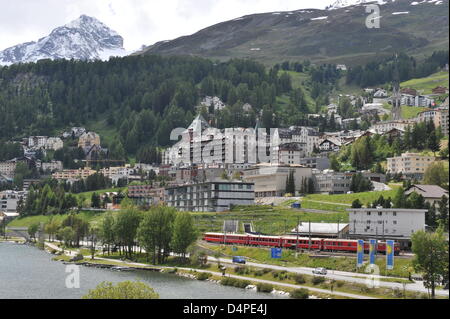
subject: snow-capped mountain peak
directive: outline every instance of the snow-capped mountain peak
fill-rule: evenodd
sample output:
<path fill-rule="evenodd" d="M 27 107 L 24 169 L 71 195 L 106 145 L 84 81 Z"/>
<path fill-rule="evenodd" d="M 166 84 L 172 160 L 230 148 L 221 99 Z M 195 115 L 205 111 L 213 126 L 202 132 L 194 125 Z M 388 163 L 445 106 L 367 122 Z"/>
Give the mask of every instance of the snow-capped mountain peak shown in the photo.
<path fill-rule="evenodd" d="M 63 26 L 56 28 L 47 36 L 38 40 L 37 42 L 30 42 L 17 45 L 0 52 L 0 65 L 8 65 L 17 63 L 34 62 L 43 59 L 65 59 L 88 60 L 107 60 L 111 56 L 123 56 L 127 54 L 123 46 L 123 38 L 116 32 L 112 30 L 103 23 L 92 17 L 82 15 L 77 19 Z"/>
<path fill-rule="evenodd" d="M 326 8 L 329 10 L 341 9 L 342 8 L 353 6 L 372 3 L 382 5 L 382 4 L 386 4 L 387 2 L 383 0 L 336 0 L 335 2 L 330 5 L 330 6 Z"/>

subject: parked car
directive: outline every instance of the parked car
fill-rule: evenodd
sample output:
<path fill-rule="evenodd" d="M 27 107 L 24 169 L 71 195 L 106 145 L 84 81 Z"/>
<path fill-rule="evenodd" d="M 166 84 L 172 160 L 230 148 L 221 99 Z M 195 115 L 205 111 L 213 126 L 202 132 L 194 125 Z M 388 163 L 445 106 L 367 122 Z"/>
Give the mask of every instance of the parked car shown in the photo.
<path fill-rule="evenodd" d="M 313 274 L 320 275 L 327 275 L 327 269 L 323 268 L 317 268 L 313 270 Z"/>
<path fill-rule="evenodd" d="M 232 263 L 245 264 L 246 264 L 246 260 L 245 257 L 238 256 L 234 256 L 232 261 L 234 262 Z"/>

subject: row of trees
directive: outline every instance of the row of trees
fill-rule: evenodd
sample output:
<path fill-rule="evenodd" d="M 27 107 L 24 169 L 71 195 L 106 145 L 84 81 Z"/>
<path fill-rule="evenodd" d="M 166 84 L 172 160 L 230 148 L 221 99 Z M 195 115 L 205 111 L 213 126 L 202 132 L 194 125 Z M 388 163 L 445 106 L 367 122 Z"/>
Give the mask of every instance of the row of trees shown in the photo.
<path fill-rule="evenodd" d="M 23 156 L 23 149 L 19 143 L 10 143 L 4 142 L 0 140 L 0 161 L 4 161 Z"/>
<path fill-rule="evenodd" d="M 312 178 L 308 178 L 302 177 L 301 184 L 298 189 L 298 191 L 302 194 L 314 194 L 315 192 L 315 186 L 314 181 Z M 286 181 L 286 194 L 290 194 L 294 196 L 295 196 L 297 190 L 295 182 L 295 173 L 296 172 L 292 171 L 288 174 Z"/>
<path fill-rule="evenodd" d="M 18 211 L 22 216 L 26 216 L 44 214 L 60 214 L 64 213 L 68 210 L 78 207 L 79 203 L 77 199 L 74 195 L 65 192 L 62 185 L 54 186 L 53 187 L 49 184 L 45 184 L 44 186 L 39 185 L 35 188 L 31 187 L 25 202 L 21 201 L 18 204 Z"/>
<path fill-rule="evenodd" d="M 144 250 L 148 261 L 152 258 L 154 264 L 163 264 L 171 253 L 178 254 L 185 259 L 189 247 L 197 240 L 197 233 L 192 216 L 188 213 L 178 212 L 171 208 L 165 207 L 155 207 L 148 211 L 141 211 L 129 204 L 125 204 L 125 209 L 114 216 L 109 212 L 99 225 L 91 224 L 81 215 L 73 213 L 69 215 L 61 222 L 54 218 L 44 225 L 44 232 L 48 235 L 50 242 L 56 239 L 62 241 L 66 247 L 80 247 L 82 241 L 86 241 L 93 247 L 100 242 L 109 254 L 117 249 L 122 256 L 132 259 L 137 252 Z M 30 228 L 31 233 L 37 233 L 37 224 Z"/>
<path fill-rule="evenodd" d="M 130 206 L 115 217 L 108 215 L 104 219 L 100 229 L 102 243 L 108 246 L 108 250 L 113 246 L 118 246 L 122 247 L 122 253 L 129 258 L 133 258 L 134 247 L 139 246 L 145 250 L 148 260 L 151 256 L 154 263 L 164 263 L 171 252 L 178 254 L 185 257 L 189 247 L 194 243 L 197 237 L 197 233 L 192 216 L 188 213 L 178 212 L 171 208 L 165 207 L 155 207 L 148 211 L 141 212 L 135 208 Z"/>

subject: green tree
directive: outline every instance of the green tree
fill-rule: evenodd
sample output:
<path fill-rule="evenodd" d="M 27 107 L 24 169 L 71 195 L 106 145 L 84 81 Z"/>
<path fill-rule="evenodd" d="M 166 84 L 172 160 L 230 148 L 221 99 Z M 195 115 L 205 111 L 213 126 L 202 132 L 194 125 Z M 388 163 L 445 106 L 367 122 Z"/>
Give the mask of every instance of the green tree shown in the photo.
<path fill-rule="evenodd" d="M 74 232 L 74 237 L 73 241 L 77 248 L 80 246 L 80 242 L 88 233 L 89 228 L 89 224 L 86 220 L 79 216 L 73 213 L 69 215 L 62 221 L 62 227 L 70 227 Z"/>
<path fill-rule="evenodd" d="M 87 295 L 83 296 L 83 299 L 100 299 L 104 300 L 111 299 L 159 299 L 159 295 L 149 286 L 143 283 L 139 282 L 133 282 L 127 281 L 119 283 L 115 286 L 110 282 L 104 282 L 99 285 L 94 289 L 89 291 Z"/>
<path fill-rule="evenodd" d="M 101 225 L 100 233 L 104 246 L 105 244 L 107 245 L 108 255 L 110 254 L 110 249 L 112 244 L 113 246 L 115 242 L 114 221 L 115 223 L 114 218 L 111 213 L 108 213 L 104 218 Z"/>
<path fill-rule="evenodd" d="M 101 208 L 101 199 L 99 194 L 98 196 L 98 194 L 94 192 L 91 197 L 91 207 L 96 208 Z"/>
<path fill-rule="evenodd" d="M 448 232 L 449 228 L 449 214 L 448 197 L 444 195 L 439 203 L 439 222 L 443 225 L 444 229 Z"/>
<path fill-rule="evenodd" d="M 445 165 L 443 161 L 439 161 L 434 163 L 429 166 L 425 172 L 424 177 L 424 183 L 428 185 L 437 185 L 443 188 L 448 189 L 449 183 L 449 172 L 448 165 Z"/>
<path fill-rule="evenodd" d="M 434 300 L 435 296 L 436 285 L 441 282 L 444 277 L 448 280 L 449 262 L 449 248 L 448 243 L 443 233 L 443 229 L 441 227 L 436 233 L 429 233 L 422 231 L 418 231 L 412 235 L 412 249 L 415 255 L 413 262 L 413 265 L 416 272 L 424 273 L 424 280 L 426 285 L 431 291 L 431 296 Z"/>
<path fill-rule="evenodd" d="M 148 255 L 152 253 L 153 259 L 153 263 L 163 263 L 171 250 L 170 245 L 172 241 L 173 231 L 173 224 L 175 219 L 176 213 L 174 209 L 166 207 L 156 207 L 145 213 L 138 230 L 138 236 L 140 244 L 144 247 Z"/>
<path fill-rule="evenodd" d="M 75 241 L 76 236 L 75 232 L 72 227 L 68 226 L 60 229 L 57 234 L 57 237 L 63 241 L 65 246 L 68 247 L 72 247 L 73 245 L 74 239 Z"/>
<path fill-rule="evenodd" d="M 188 247 L 196 241 L 197 235 L 195 227 L 193 217 L 188 213 L 181 212 L 177 214 L 175 219 L 173 229 L 172 248 L 173 252 L 180 254 L 185 258 Z"/>
<path fill-rule="evenodd" d="M 357 199 L 353 201 L 352 206 L 353 209 L 358 209 L 362 208 L 362 204 L 359 199 Z"/>
<path fill-rule="evenodd" d="M 395 195 L 393 200 L 393 204 L 394 208 L 407 208 L 407 199 L 403 188 L 401 186 L 397 191 Z"/>
<path fill-rule="evenodd" d="M 51 241 L 53 241 L 61 225 L 60 224 L 56 219 L 52 218 L 51 218 L 47 224 L 45 224 L 44 229 L 45 233 L 48 234 L 50 242 Z"/>
<path fill-rule="evenodd" d="M 35 223 L 37 224 L 33 224 L 28 227 L 28 233 L 31 238 L 35 240 L 36 238 L 36 234 L 39 230 L 39 224 Z"/>
<path fill-rule="evenodd" d="M 418 209 L 424 209 L 425 207 L 425 200 L 423 196 L 415 192 L 414 192 L 408 196 L 407 201 L 407 205 L 406 203 L 407 208 Z"/>
<path fill-rule="evenodd" d="M 125 253 L 127 257 L 132 258 L 133 251 L 133 247 L 135 246 L 138 228 L 140 224 L 142 217 L 141 213 L 137 209 L 130 207 L 121 212 L 117 217 L 114 224 L 114 232 L 118 242 L 125 248 Z"/>

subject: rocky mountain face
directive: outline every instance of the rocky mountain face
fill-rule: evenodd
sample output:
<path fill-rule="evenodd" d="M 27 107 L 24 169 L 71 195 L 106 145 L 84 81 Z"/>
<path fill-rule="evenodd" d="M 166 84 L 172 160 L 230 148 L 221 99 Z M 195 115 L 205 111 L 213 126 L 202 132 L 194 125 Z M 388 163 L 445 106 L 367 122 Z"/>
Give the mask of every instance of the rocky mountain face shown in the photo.
<path fill-rule="evenodd" d="M 36 42 L 30 42 L 17 45 L 0 52 L 0 65 L 9 65 L 17 63 L 35 62 L 42 59 L 65 59 L 88 60 L 107 60 L 111 56 L 123 56 L 127 54 L 123 46 L 123 38 L 116 32 L 112 30 L 96 19 L 82 14 L 81 17 L 61 27 L 54 29 L 50 35 L 40 39 Z"/>
<path fill-rule="evenodd" d="M 249 15 L 209 27 L 191 35 L 178 38 L 171 41 L 161 41 L 135 54 L 193 55 L 223 60 L 234 58 L 252 58 L 270 64 L 285 60 L 301 61 L 307 59 L 315 62 L 354 65 L 368 62 L 376 57 L 391 56 L 393 52 L 402 52 L 419 57 L 430 54 L 436 50 L 447 50 L 449 42 L 448 28 L 449 24 L 448 7 L 448 0 L 395 0 L 374 1 L 356 0 L 338 0 L 324 10 L 306 9 L 288 12 L 277 12 Z M 368 15 L 365 4 L 376 3 L 380 5 L 380 28 L 367 28 L 366 23 Z"/>

